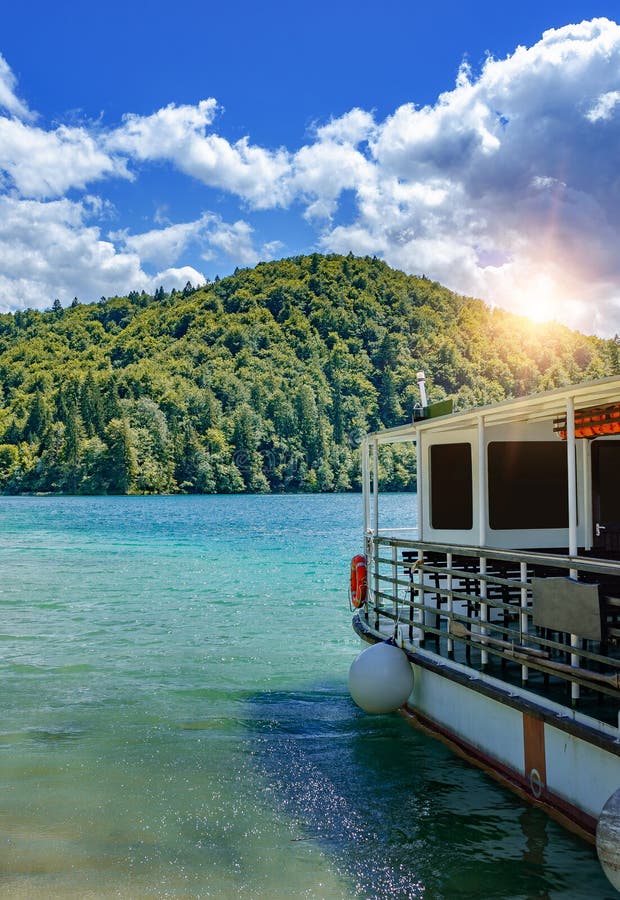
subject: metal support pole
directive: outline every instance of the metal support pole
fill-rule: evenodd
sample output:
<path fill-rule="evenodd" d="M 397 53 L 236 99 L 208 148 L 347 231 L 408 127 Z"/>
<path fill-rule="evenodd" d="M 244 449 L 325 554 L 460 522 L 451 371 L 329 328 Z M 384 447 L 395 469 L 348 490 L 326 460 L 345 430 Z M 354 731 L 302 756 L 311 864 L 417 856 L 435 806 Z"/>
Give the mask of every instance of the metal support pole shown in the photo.
<path fill-rule="evenodd" d="M 378 443 L 376 439 L 372 443 L 373 455 L 372 467 L 373 477 L 373 533 L 374 537 L 373 546 L 374 552 L 373 556 L 379 556 L 379 550 L 378 542 L 379 532 L 379 498 L 378 475 Z M 379 592 L 380 582 L 379 564 L 373 557 L 373 576 L 375 608 L 377 611 L 377 626 L 378 628 L 379 615 L 378 610 L 380 606 Z"/>
<path fill-rule="evenodd" d="M 577 555 L 578 550 L 577 541 L 577 495 L 576 472 L 576 448 L 574 414 L 574 402 L 572 398 L 567 398 L 566 422 L 567 432 L 567 459 L 568 493 L 569 539 L 569 554 L 572 558 Z"/>
<path fill-rule="evenodd" d="M 485 426 L 484 417 L 479 415 L 477 424 L 478 440 L 478 520 L 479 542 L 480 547 L 485 547 L 487 540 L 487 483 L 486 449 Z M 486 579 L 480 579 L 480 610 L 481 636 L 486 636 L 488 631 L 484 623 L 488 622 L 488 607 L 486 602 L 487 594 L 487 584 Z M 488 653 L 484 641 L 482 641 L 481 652 L 481 667 L 486 667 L 488 660 Z M 486 575 L 487 569 L 487 558 L 480 557 L 480 575 Z"/>
<path fill-rule="evenodd" d="M 583 507 L 581 512 L 582 528 L 582 532 L 584 539 L 584 546 L 585 550 L 592 550 L 593 522 L 592 495 L 592 485 L 590 476 L 591 466 L 591 446 L 589 441 L 581 441 L 579 454 L 581 465 L 581 482 L 582 486 Z"/>
<path fill-rule="evenodd" d="M 567 455 L 568 492 L 569 534 L 569 557 L 576 557 L 578 552 L 577 539 L 577 496 L 576 473 L 576 449 L 574 403 L 573 397 L 568 397 L 566 404 Z M 580 695 L 580 686 L 575 682 L 571 682 L 571 696 L 572 704 L 576 705 Z M 571 649 L 580 650 L 580 640 L 577 634 L 570 634 Z M 572 652 L 571 657 L 571 666 L 578 669 L 580 662 L 579 653 Z M 578 579 L 578 573 L 576 569 L 571 569 L 569 573 L 571 578 Z"/>
<path fill-rule="evenodd" d="M 416 489 L 417 511 L 417 528 L 418 540 L 424 540 L 424 519 L 423 491 L 425 475 L 423 459 L 423 440 L 421 432 L 418 430 L 416 441 Z"/>
<path fill-rule="evenodd" d="M 528 597 L 527 599 L 528 592 L 526 587 L 522 587 L 520 593 L 520 642 L 523 646 L 527 639 L 529 630 L 528 625 Z M 520 579 L 523 584 L 527 582 L 527 564 L 522 562 L 520 565 Z M 528 680 L 528 669 L 527 665 L 522 665 L 521 672 L 522 682 L 525 684 Z"/>
<path fill-rule="evenodd" d="M 426 617 L 425 609 L 426 603 L 426 594 L 424 587 L 426 577 L 422 570 L 424 559 L 423 549 L 418 548 L 418 576 L 417 601 L 420 607 L 414 611 L 419 626 L 420 642 L 424 644 L 426 637 L 425 631 Z"/>
<path fill-rule="evenodd" d="M 379 530 L 379 476 L 378 453 L 378 442 L 375 438 L 373 442 L 373 488 L 374 510 L 374 533 L 378 538 Z"/>
<path fill-rule="evenodd" d="M 364 440 L 361 450 L 362 460 L 362 480 L 363 502 L 363 519 L 364 535 L 366 536 L 370 528 L 370 477 L 369 454 L 369 446 L 368 441 Z"/>
<path fill-rule="evenodd" d="M 453 577 L 451 573 L 453 562 L 453 555 L 451 551 L 446 554 L 446 564 L 448 571 L 446 584 L 448 592 L 447 603 L 448 629 L 448 635 L 450 635 L 450 624 L 452 620 L 453 604 L 453 599 L 451 594 L 453 586 Z M 447 640 L 447 649 L 449 656 L 453 656 L 454 650 L 454 643 L 452 637 L 449 636 Z"/>
<path fill-rule="evenodd" d="M 479 545 L 483 548 L 486 544 L 487 540 L 487 476 L 486 453 L 485 424 L 483 416 L 479 416 L 477 424 L 478 448 L 478 520 Z"/>
<path fill-rule="evenodd" d="M 393 611 L 395 617 L 395 634 L 398 635 L 399 631 L 400 612 L 399 599 L 399 585 L 396 583 L 398 579 L 398 549 L 396 544 L 392 544 L 391 552 L 392 558 L 392 576 L 393 580 L 392 587 Z"/>
<path fill-rule="evenodd" d="M 486 602 L 487 594 L 487 584 L 486 579 L 480 579 L 480 621 L 481 625 L 480 632 L 482 641 L 481 648 L 481 665 L 484 669 L 488 662 L 488 652 L 483 638 L 489 633 L 484 623 L 488 622 L 488 607 Z M 487 559 L 481 556 L 480 561 L 480 575 L 486 575 L 487 569 Z"/>

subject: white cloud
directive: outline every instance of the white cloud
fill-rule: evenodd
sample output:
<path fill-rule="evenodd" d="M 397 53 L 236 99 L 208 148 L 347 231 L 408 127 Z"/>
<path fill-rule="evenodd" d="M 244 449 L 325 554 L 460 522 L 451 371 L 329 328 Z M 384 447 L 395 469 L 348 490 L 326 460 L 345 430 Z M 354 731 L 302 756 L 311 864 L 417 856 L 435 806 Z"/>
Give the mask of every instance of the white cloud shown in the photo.
<path fill-rule="evenodd" d="M 215 135 L 192 142 L 187 153 L 176 161 L 180 169 L 208 185 L 230 191 L 245 200 L 255 209 L 263 209 L 286 205 L 290 198 L 286 188 L 286 176 L 290 166 L 288 153 L 283 150 L 270 151 L 250 145 L 248 139 L 244 138 L 231 145 L 227 140 Z"/>
<path fill-rule="evenodd" d="M 335 141 L 355 145 L 367 140 L 373 133 L 375 128 L 374 117 L 369 113 L 359 108 L 355 108 L 339 118 L 333 119 L 327 124 L 316 129 L 317 136 L 320 141 Z"/>
<path fill-rule="evenodd" d="M 120 127 L 110 132 L 105 139 L 105 145 L 111 152 L 122 152 L 137 159 L 148 160 L 174 157 L 195 138 L 203 134 L 206 127 L 212 123 L 217 112 L 217 101 L 211 98 L 199 102 L 197 106 L 170 104 L 149 116 L 141 116 L 134 114 L 126 114 Z"/>
<path fill-rule="evenodd" d="M 211 98 L 194 105 L 170 105 L 146 116 L 128 114 L 117 128 L 62 126 L 51 131 L 32 126 L 28 109 L 17 97 L 15 77 L 0 56 L 0 104 L 10 116 L 0 117 L 0 193 L 5 217 L 0 224 L 0 296 L 5 304 L 27 301 L 43 292 L 42 306 L 61 293 L 90 297 L 150 286 L 153 276 L 143 268 L 147 263 L 172 279 L 183 277 L 185 263 L 227 255 L 233 265 L 249 265 L 277 254 L 283 245 L 262 240 L 257 223 L 278 207 L 316 227 L 318 244 L 325 250 L 379 255 L 406 271 L 423 273 L 460 292 L 476 295 L 519 311 L 535 307 L 578 327 L 609 333 L 620 330 L 620 182 L 617 157 L 620 144 L 620 26 L 603 18 L 548 31 L 531 47 L 519 47 L 505 59 L 488 59 L 478 75 L 462 64 L 454 88 L 441 94 L 434 105 L 403 104 L 382 122 L 359 107 L 316 128 L 307 143 L 292 149 L 259 147 L 247 136 L 233 143 L 217 131 L 218 103 Z M 156 228 L 132 235 L 124 223 L 104 241 L 98 228 L 107 212 L 106 202 L 88 195 L 78 202 L 62 199 L 69 189 L 84 191 L 95 180 L 140 178 L 141 169 L 163 161 L 208 188 L 227 193 L 246 209 L 227 222 L 210 211 L 189 222 L 175 222 L 164 195 L 157 198 Z"/>
<path fill-rule="evenodd" d="M 201 217 L 198 221 L 186 223 L 179 223 L 158 229 L 154 229 L 144 233 L 132 235 L 125 231 L 111 233 L 110 238 L 115 241 L 123 243 L 127 250 L 135 252 L 141 260 L 152 262 L 158 265 L 169 265 L 178 260 L 191 242 L 200 236 L 208 221 L 208 217 Z"/>
<path fill-rule="evenodd" d="M 188 267 L 164 271 L 153 276 L 143 271 L 138 253 L 116 248 L 113 242 L 101 239 L 99 228 L 86 224 L 93 206 L 70 201 L 66 199 L 46 202 L 0 197 L 0 311 L 22 308 L 47 308 L 56 296 L 65 304 L 77 295 L 82 301 L 93 301 L 100 297 L 126 293 L 132 290 L 150 290 L 153 284 L 169 283 L 173 287 L 181 287 L 189 280 L 196 284 L 205 279 L 195 269 Z"/>
<path fill-rule="evenodd" d="M 23 119 L 29 120 L 33 117 L 26 104 L 17 97 L 15 93 L 15 89 L 17 80 L 3 56 L 0 53 L 0 108 L 4 108 L 8 112 Z"/>
<path fill-rule="evenodd" d="M 231 223 L 225 222 L 220 216 L 207 211 L 197 220 L 173 225 L 133 235 L 126 230 L 110 233 L 110 239 L 125 246 L 125 250 L 136 254 L 142 262 L 151 262 L 158 266 L 169 266 L 180 259 L 192 244 L 205 260 L 211 260 L 223 253 L 236 265 L 250 266 L 262 260 L 272 259 L 282 246 L 279 241 L 266 242 L 257 248 L 254 244 L 254 230 L 250 224 L 242 220 Z"/>
<path fill-rule="evenodd" d="M 620 102 L 620 91 L 615 90 L 611 91 L 607 91 L 597 98 L 591 109 L 586 113 L 586 117 L 592 122 L 610 119 L 614 113 L 616 108 Z"/>
<path fill-rule="evenodd" d="M 320 198 L 307 203 L 303 216 L 307 221 L 319 223 L 332 219 L 338 208 L 337 199 Z"/>
<path fill-rule="evenodd" d="M 440 96 L 436 104 L 420 109 L 408 103 L 379 125 L 370 139 L 375 178 L 359 180 L 357 221 L 322 235 L 323 248 L 367 253 L 373 245 L 389 262 L 410 271 L 424 272 L 461 292 L 475 294 L 519 311 L 533 286 L 545 284 L 544 306 L 570 324 L 609 333 L 619 329 L 620 261 L 616 250 L 620 234 L 620 181 L 617 174 L 617 149 L 620 145 L 620 117 L 616 114 L 620 85 L 620 26 L 604 19 L 546 32 L 541 41 L 529 49 L 521 47 L 505 60 L 489 59 L 476 81 L 467 70 L 461 70 L 455 89 Z M 487 266 L 488 257 L 504 261 L 501 265 Z"/>
<path fill-rule="evenodd" d="M 127 115 L 121 127 L 108 135 L 105 140 L 105 146 L 110 152 L 123 153 L 138 160 L 169 160 L 181 171 L 208 185 L 237 194 L 255 208 L 266 208 L 284 204 L 286 197 L 282 189 L 282 179 L 289 167 L 289 157 L 285 150 L 270 151 L 251 145 L 247 136 L 233 144 L 216 134 L 206 134 L 206 129 L 213 121 L 218 108 L 215 99 L 202 100 L 197 106 L 176 106 L 172 104 L 150 116 Z"/>
<path fill-rule="evenodd" d="M 70 128 L 63 126 L 49 132 L 25 124 L 17 120 L 0 117 L 0 170 L 8 174 L 13 185 L 22 196 L 42 199 L 61 197 L 71 188 L 84 189 L 90 182 L 112 175 L 129 178 L 125 161 L 120 158 L 112 158 L 99 147 L 95 136 L 90 135 L 85 128 Z"/>
<path fill-rule="evenodd" d="M 211 249 L 204 252 L 203 257 L 207 261 L 216 255 L 215 251 L 223 252 L 232 260 L 243 266 L 250 266 L 262 261 L 273 259 L 275 255 L 282 246 L 279 241 L 274 241 L 263 244 L 259 249 L 255 248 L 253 238 L 253 228 L 246 222 L 240 220 L 234 223 L 225 223 L 221 219 L 213 217 L 208 237 L 209 244 Z"/>
<path fill-rule="evenodd" d="M 184 266 L 179 268 L 169 268 L 157 274 L 150 279 L 149 283 L 148 292 L 153 293 L 161 286 L 168 292 L 174 289 L 179 290 L 184 288 L 189 281 L 195 287 L 202 286 L 205 282 L 205 278 L 203 274 L 199 272 L 191 266 Z"/>
<path fill-rule="evenodd" d="M 301 148 L 295 156 L 291 184 L 296 194 L 321 200 L 335 200 L 346 189 L 358 189 L 363 183 L 374 181 L 374 167 L 362 154 L 351 145 L 330 140 L 326 140 Z"/>

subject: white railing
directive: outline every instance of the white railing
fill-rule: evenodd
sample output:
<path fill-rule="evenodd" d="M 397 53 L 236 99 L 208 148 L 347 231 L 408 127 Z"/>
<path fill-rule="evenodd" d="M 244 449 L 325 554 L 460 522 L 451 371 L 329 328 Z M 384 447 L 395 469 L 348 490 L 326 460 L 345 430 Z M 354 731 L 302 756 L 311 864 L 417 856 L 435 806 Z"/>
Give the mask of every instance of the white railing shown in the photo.
<path fill-rule="evenodd" d="M 551 694 L 563 682 L 570 686 L 570 702 L 595 704 L 607 697 L 606 718 L 613 717 L 613 699 L 620 700 L 620 563 L 541 552 L 502 551 L 425 542 L 368 534 L 366 540 L 369 595 L 365 613 L 369 625 L 382 634 L 397 626 L 406 642 L 477 669 L 493 668 L 493 675 L 514 683 L 516 677 L 538 693 Z M 531 578 L 567 577 L 597 586 L 601 623 L 598 640 L 536 624 Z"/>

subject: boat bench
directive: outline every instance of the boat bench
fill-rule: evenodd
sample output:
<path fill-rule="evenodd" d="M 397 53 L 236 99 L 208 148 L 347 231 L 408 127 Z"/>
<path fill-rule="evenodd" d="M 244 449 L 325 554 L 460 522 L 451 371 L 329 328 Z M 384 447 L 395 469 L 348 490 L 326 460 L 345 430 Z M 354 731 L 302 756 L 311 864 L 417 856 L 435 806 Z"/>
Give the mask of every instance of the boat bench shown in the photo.
<path fill-rule="evenodd" d="M 533 620 L 538 627 L 567 636 L 573 634 L 586 640 L 599 642 L 602 655 L 606 655 L 610 639 L 616 641 L 620 636 L 620 579 L 581 579 L 577 581 L 565 576 L 551 575 L 542 576 L 532 578 L 533 610 Z"/>

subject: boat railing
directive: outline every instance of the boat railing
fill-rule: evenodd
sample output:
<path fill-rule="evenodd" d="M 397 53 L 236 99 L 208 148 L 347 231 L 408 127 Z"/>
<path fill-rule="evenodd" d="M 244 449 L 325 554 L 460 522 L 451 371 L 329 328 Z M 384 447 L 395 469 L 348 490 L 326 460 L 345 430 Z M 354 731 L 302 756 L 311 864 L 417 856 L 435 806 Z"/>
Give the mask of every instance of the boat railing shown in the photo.
<path fill-rule="evenodd" d="M 602 717 L 617 725 L 618 707 L 611 700 L 620 701 L 620 563 L 582 556 L 573 558 L 559 552 L 511 551 L 423 542 L 368 533 L 366 540 L 369 596 L 365 614 L 371 627 L 383 634 L 396 631 L 408 643 L 513 683 L 517 683 L 566 704 L 565 689 L 573 706 L 606 707 Z M 565 607 L 574 607 L 572 617 L 562 608 L 545 606 L 540 597 L 549 586 L 556 588 L 561 602 L 566 591 Z M 586 615 L 586 604 L 593 615 L 593 623 Z"/>

